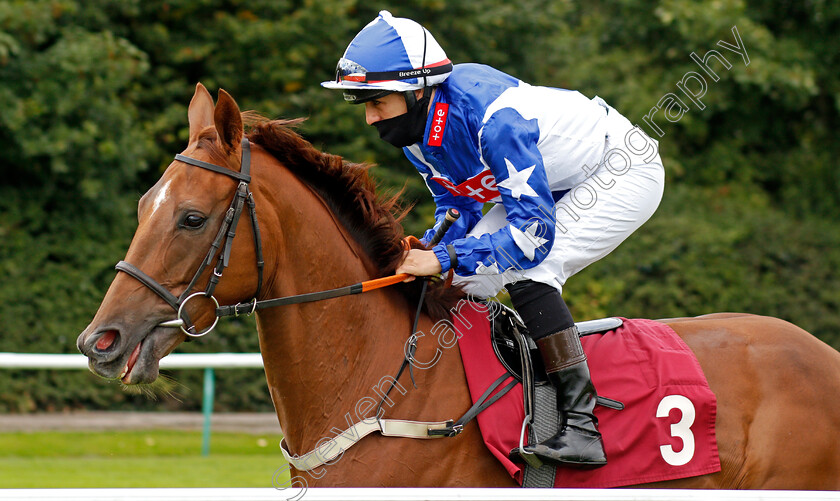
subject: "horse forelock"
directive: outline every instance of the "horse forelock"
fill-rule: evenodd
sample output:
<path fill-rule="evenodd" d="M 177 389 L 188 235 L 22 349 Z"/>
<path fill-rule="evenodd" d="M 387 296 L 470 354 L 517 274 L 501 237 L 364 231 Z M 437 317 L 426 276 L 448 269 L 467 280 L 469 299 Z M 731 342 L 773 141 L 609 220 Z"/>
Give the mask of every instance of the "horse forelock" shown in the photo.
<path fill-rule="evenodd" d="M 292 129 L 305 119 L 281 120 L 270 120 L 251 112 L 244 112 L 243 119 L 249 128 L 246 135 L 250 141 L 262 147 L 299 178 L 321 195 L 347 230 L 364 249 L 380 271 L 381 276 L 392 275 L 402 260 L 403 251 L 401 243 L 405 232 L 400 223 L 411 207 L 403 207 L 399 200 L 403 190 L 391 195 L 384 195 L 378 192 L 375 184 L 368 172 L 371 165 L 352 163 L 339 156 L 322 152 Z M 457 288 L 443 288 L 438 282 L 430 285 L 426 300 L 426 310 L 434 318 L 443 318 L 464 294 Z M 419 281 L 396 286 L 411 302 L 416 301 L 419 295 Z"/>

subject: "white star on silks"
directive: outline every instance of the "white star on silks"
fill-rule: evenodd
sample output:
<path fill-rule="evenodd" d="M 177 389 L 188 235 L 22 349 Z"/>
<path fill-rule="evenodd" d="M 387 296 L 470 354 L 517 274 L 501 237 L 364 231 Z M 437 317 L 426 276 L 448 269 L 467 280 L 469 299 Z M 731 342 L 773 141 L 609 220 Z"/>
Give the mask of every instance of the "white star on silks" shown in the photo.
<path fill-rule="evenodd" d="M 475 270 L 475 274 L 488 275 L 495 275 L 500 274 L 497 263 L 493 261 L 490 266 L 486 266 L 483 262 L 479 262 L 479 263 Z"/>
<path fill-rule="evenodd" d="M 509 176 L 508 179 L 498 183 L 497 186 L 506 188 L 511 192 L 511 196 L 518 200 L 524 195 L 531 197 L 537 197 L 537 193 L 533 189 L 527 182 L 536 166 L 536 164 L 522 170 L 518 171 L 508 158 L 504 158 L 507 167 Z"/>
<path fill-rule="evenodd" d="M 511 233 L 515 243 L 529 260 L 533 261 L 535 257 L 535 253 L 536 249 L 541 247 L 549 241 L 544 238 L 537 236 L 537 232 L 539 229 L 539 224 L 535 221 L 531 226 L 527 227 L 524 232 L 514 226 L 511 226 Z"/>

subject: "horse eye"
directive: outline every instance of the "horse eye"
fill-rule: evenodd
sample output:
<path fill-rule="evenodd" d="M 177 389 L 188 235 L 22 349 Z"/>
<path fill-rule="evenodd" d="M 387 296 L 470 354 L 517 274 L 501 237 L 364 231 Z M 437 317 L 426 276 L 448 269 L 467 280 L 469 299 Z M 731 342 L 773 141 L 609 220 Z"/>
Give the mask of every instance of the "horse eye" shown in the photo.
<path fill-rule="evenodd" d="M 196 229 L 201 228 L 204 224 L 207 219 L 199 215 L 193 214 L 188 214 L 183 220 L 181 225 L 185 228 L 192 229 Z"/>

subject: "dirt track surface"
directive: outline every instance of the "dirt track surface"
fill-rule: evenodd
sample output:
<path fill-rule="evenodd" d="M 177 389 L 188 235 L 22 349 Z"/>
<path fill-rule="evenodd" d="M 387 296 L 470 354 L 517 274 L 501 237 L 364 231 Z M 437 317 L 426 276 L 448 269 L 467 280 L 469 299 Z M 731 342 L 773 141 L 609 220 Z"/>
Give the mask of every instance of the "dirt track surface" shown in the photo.
<path fill-rule="evenodd" d="M 5 414 L 0 415 L 0 432 L 75 431 L 147 430 L 153 429 L 202 430 L 203 416 L 199 413 L 161 412 L 150 413 L 128 412 L 75 412 L 71 413 Z M 275 414 L 271 413 L 213 413 L 210 427 L 214 431 L 223 431 L 262 434 L 282 434 L 281 429 Z"/>

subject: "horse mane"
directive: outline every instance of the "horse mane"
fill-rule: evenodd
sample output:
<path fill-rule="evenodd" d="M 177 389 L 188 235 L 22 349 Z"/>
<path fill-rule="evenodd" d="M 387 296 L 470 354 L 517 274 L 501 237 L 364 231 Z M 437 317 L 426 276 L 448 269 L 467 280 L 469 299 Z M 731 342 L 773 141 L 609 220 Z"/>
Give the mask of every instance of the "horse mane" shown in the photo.
<path fill-rule="evenodd" d="M 401 191 L 389 196 L 379 193 L 368 171 L 372 165 L 352 163 L 339 156 L 321 152 L 294 130 L 305 119 L 271 120 L 252 112 L 245 112 L 242 117 L 248 128 L 247 138 L 266 150 L 323 198 L 346 229 L 363 248 L 379 270 L 382 276 L 392 275 L 402 260 L 404 231 L 401 222 L 411 207 L 403 207 L 400 202 Z M 458 287 L 445 287 L 441 280 L 434 280 L 428 286 L 425 301 L 425 310 L 434 319 L 446 318 L 458 300 L 465 295 Z M 419 298 L 422 282 L 418 280 L 394 286 L 408 299 L 409 304 L 416 304 Z"/>

